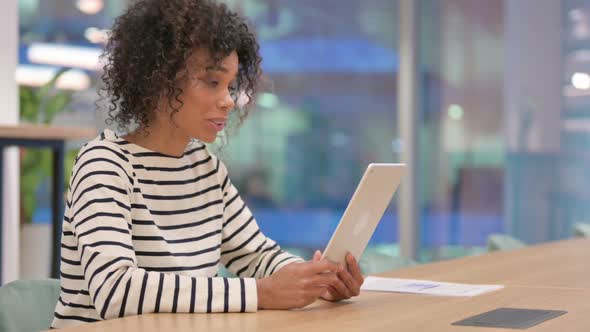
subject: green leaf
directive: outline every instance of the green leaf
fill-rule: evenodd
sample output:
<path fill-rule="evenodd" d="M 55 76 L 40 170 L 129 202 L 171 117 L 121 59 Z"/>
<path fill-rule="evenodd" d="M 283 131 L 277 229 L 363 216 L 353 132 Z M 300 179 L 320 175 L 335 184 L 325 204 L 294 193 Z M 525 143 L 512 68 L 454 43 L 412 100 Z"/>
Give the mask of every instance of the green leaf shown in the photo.
<path fill-rule="evenodd" d="M 37 204 L 36 195 L 37 188 L 43 178 L 41 170 L 38 168 L 38 164 L 33 163 L 39 156 L 38 151 L 31 151 L 35 153 L 27 153 L 22 161 L 27 161 L 27 165 L 23 164 L 23 170 L 21 170 L 20 184 L 21 198 L 24 210 L 24 216 L 26 221 L 30 223 Z"/>
<path fill-rule="evenodd" d="M 41 159 L 41 154 L 39 149 L 29 148 L 30 149 L 26 149 L 23 157 L 21 161 L 21 168 L 23 172 L 34 172 L 39 169 L 39 163 Z"/>
<path fill-rule="evenodd" d="M 42 123 L 50 124 L 58 113 L 65 111 L 71 100 L 72 92 L 59 90 L 55 90 L 55 85 L 60 76 L 69 69 L 64 68 L 58 71 L 54 77 L 46 84 L 39 88 L 19 87 L 20 113 L 21 119 L 33 123 L 44 122 Z M 47 149 L 39 149 L 32 148 L 26 149 L 21 161 L 21 192 L 23 212 L 26 221 L 30 222 L 37 205 L 37 191 L 40 184 L 51 175 L 53 167 L 53 163 L 51 151 Z M 69 178 L 71 171 L 71 164 L 77 153 L 77 149 L 71 158 L 69 153 L 67 154 L 66 177 L 69 182 Z"/>
<path fill-rule="evenodd" d="M 60 92 L 48 98 L 45 103 L 44 112 L 44 116 L 43 123 L 50 124 L 53 120 L 56 114 L 66 110 L 66 106 L 70 103 L 72 93 L 68 92 Z"/>
<path fill-rule="evenodd" d="M 39 109 L 40 103 L 38 98 L 33 89 L 29 87 L 20 87 L 19 90 L 20 114 L 20 118 L 24 120 L 35 124 L 38 120 Z"/>
<path fill-rule="evenodd" d="M 45 149 L 44 150 L 40 152 L 39 168 L 42 175 L 46 176 L 47 177 L 52 175 L 52 171 L 53 163 L 52 164 L 53 157 L 50 150 Z"/>
<path fill-rule="evenodd" d="M 72 174 L 73 166 L 76 158 L 79 152 L 79 149 L 70 149 L 66 154 L 64 165 L 65 165 L 65 175 L 64 179 L 65 181 L 64 185 L 66 189 L 68 188 Z"/>
<path fill-rule="evenodd" d="M 69 70 L 68 68 L 60 68 L 62 69 L 58 70 L 54 77 L 49 81 L 45 84 L 39 88 L 38 95 L 41 100 L 45 99 L 49 94 L 55 87 L 57 81 L 65 72 Z"/>
<path fill-rule="evenodd" d="M 36 200 L 34 196 L 35 195 L 28 192 L 25 195 L 25 192 L 21 198 L 21 203 L 23 206 L 24 217 L 27 223 L 28 222 L 32 222 L 32 217 L 34 209 L 35 211 L 36 205 Z"/>

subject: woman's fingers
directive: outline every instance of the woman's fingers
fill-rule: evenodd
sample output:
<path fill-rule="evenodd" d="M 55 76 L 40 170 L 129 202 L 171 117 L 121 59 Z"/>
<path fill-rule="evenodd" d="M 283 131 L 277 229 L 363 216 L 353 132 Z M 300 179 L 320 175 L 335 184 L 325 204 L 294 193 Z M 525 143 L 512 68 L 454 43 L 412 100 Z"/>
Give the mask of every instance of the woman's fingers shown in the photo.
<path fill-rule="evenodd" d="M 315 274 L 333 272 L 340 272 L 341 268 L 338 264 L 333 263 L 327 260 L 319 260 L 321 261 L 316 261 L 308 262 L 308 273 Z"/>
<path fill-rule="evenodd" d="M 320 250 L 316 250 L 313 256 L 312 261 L 317 262 L 315 261 L 320 261 L 321 259 L 322 254 Z"/>
<path fill-rule="evenodd" d="M 336 293 L 334 294 L 336 299 L 340 300 L 345 299 L 352 297 L 352 293 L 350 288 L 345 284 L 341 278 L 337 277 L 329 286 L 330 291 L 332 288 Z M 339 272 L 338 276 L 341 274 Z M 346 273 L 348 272 L 343 272 Z"/>
<path fill-rule="evenodd" d="M 325 273 L 319 274 L 308 279 L 307 289 L 313 289 L 323 288 L 323 292 L 318 293 L 325 299 L 332 301 L 347 299 L 353 296 L 354 288 L 346 285 L 341 279 L 340 274 L 343 273 L 349 274 L 347 280 L 352 283 L 352 278 L 347 271 L 337 273 Z"/>
<path fill-rule="evenodd" d="M 314 254 L 311 261 L 302 264 L 299 277 L 305 281 L 304 291 L 308 297 L 323 297 L 324 299 L 334 301 L 346 299 L 359 295 L 361 286 L 364 280 L 359 266 L 354 256 L 348 253 L 346 257 L 346 264 L 336 264 L 329 261 L 321 259 L 322 252 L 318 250 Z"/>
<path fill-rule="evenodd" d="M 339 279 L 344 286 L 346 287 L 349 292 L 351 296 L 356 296 L 359 294 L 360 286 L 357 281 L 355 281 L 350 273 L 346 270 L 345 270 L 337 274 L 339 278 Z"/>
<path fill-rule="evenodd" d="M 350 272 L 352 276 L 359 285 L 358 284 L 359 289 L 360 287 L 364 281 L 364 277 L 362 275 L 359 264 L 352 254 L 348 253 L 346 257 L 348 269 Z"/>
<path fill-rule="evenodd" d="M 344 295 L 341 295 L 335 287 L 331 286 L 328 286 L 326 293 L 321 297 L 325 300 L 332 301 L 338 301 L 344 299 L 343 296 Z"/>
<path fill-rule="evenodd" d="M 307 284 L 308 288 L 318 287 L 322 287 L 326 288 L 337 280 L 338 278 L 335 273 L 322 273 L 309 277 L 308 280 Z"/>

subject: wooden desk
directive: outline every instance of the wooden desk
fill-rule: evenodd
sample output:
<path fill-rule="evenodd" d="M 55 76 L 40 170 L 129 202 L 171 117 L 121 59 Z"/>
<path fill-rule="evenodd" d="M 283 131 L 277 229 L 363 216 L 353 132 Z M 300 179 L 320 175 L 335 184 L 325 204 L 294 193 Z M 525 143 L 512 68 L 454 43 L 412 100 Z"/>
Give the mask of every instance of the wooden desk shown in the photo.
<path fill-rule="evenodd" d="M 439 276 L 450 281 L 459 281 L 452 276 L 479 283 L 495 280 L 522 281 L 526 279 L 522 269 L 510 270 L 519 262 L 510 262 L 510 257 L 519 257 L 531 273 L 540 273 L 541 278 L 528 278 L 534 283 L 547 283 L 548 286 L 509 286 L 501 290 L 475 297 L 443 297 L 393 293 L 362 292 L 360 296 L 351 300 L 338 303 L 319 301 L 301 310 L 283 311 L 264 311 L 248 314 L 150 314 L 106 321 L 64 329 L 64 331 L 131 331 L 151 332 L 160 331 L 193 331 L 197 330 L 212 331 L 279 331 L 283 332 L 298 331 L 312 332 L 343 331 L 473 331 L 491 332 L 508 330 L 456 326 L 450 325 L 455 321 L 500 307 L 565 310 L 567 314 L 542 323 L 527 330 L 536 332 L 547 331 L 590 331 L 590 287 L 585 287 L 581 280 L 590 276 L 586 274 L 573 277 L 567 274 L 588 272 L 583 268 L 573 269 L 567 272 L 557 273 L 549 272 L 567 265 L 551 266 L 553 251 L 562 251 L 572 265 L 590 264 L 585 255 L 572 252 L 577 250 L 588 251 L 589 240 L 569 240 L 529 248 L 508 253 L 501 253 L 424 265 L 385 274 L 398 277 L 404 276 L 438 280 Z M 529 264 L 537 260 L 537 255 L 549 259 L 542 264 L 535 266 Z M 567 284 L 568 280 L 573 280 L 581 288 L 556 286 Z"/>
<path fill-rule="evenodd" d="M 499 284 L 518 286 L 582 288 L 590 289 L 590 239 L 580 238 L 574 239 L 552 242 L 512 251 L 496 252 L 480 256 L 474 256 L 422 265 L 407 269 L 402 269 L 382 274 L 384 276 L 403 278 L 428 278 L 432 280 L 464 283 Z"/>
<path fill-rule="evenodd" d="M 39 125 L 18 125 L 16 126 L 0 126 L 0 177 L 3 171 L 3 151 L 5 147 L 13 146 L 28 147 L 40 147 L 49 148 L 53 150 L 52 205 L 52 232 L 53 236 L 52 241 L 54 245 L 52 251 L 52 263 L 51 276 L 55 278 L 59 278 L 60 240 L 64 204 L 63 193 L 64 173 L 65 141 L 73 139 L 90 139 L 96 136 L 96 130 L 88 128 L 62 127 Z M 0 238 L 2 238 L 2 231 L 3 225 L 2 216 L 0 213 Z M 3 191 L 0 189 L 0 211 L 2 211 Z M 0 279 L 2 275 L 1 268 L 2 250 L 0 246 Z"/>

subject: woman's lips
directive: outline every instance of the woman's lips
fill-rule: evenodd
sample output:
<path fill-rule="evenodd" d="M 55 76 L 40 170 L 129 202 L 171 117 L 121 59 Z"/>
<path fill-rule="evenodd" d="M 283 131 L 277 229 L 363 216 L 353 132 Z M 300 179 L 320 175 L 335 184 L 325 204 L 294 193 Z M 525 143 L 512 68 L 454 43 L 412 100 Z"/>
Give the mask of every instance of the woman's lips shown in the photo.
<path fill-rule="evenodd" d="M 219 120 L 209 120 L 210 125 L 218 132 L 223 130 L 225 126 L 225 121 Z"/>

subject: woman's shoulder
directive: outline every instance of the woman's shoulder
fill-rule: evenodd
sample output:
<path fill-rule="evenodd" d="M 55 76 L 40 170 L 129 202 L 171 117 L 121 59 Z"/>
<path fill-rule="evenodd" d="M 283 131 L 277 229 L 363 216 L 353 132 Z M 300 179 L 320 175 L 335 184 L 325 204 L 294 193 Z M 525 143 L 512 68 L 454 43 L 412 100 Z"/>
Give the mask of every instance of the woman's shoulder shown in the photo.
<path fill-rule="evenodd" d="M 196 159 L 200 160 L 207 161 L 214 164 L 220 162 L 218 158 L 214 152 L 213 152 L 209 146 L 201 141 L 197 139 L 192 139 L 187 146 L 185 152 L 185 156 L 190 156 Z"/>
<path fill-rule="evenodd" d="M 187 153 L 195 152 L 195 159 L 199 160 L 201 164 L 205 162 L 210 165 L 209 167 L 213 168 L 218 175 L 222 181 L 228 175 L 228 171 L 226 166 L 223 161 L 223 155 L 219 156 L 208 146 L 204 143 L 194 138 L 189 145 L 189 148 L 187 148 Z"/>
<path fill-rule="evenodd" d="M 70 187 L 75 191 L 84 179 L 96 176 L 108 176 L 105 178 L 101 178 L 101 182 L 105 179 L 109 181 L 119 178 L 126 180 L 133 184 L 133 170 L 130 161 L 123 148 L 116 143 L 110 133 L 103 131 L 95 138 L 84 145 L 79 151 L 73 165 L 71 182 Z M 111 177 L 111 175 L 116 175 L 119 177 Z M 109 184 L 114 185 L 115 181 Z"/>
<path fill-rule="evenodd" d="M 75 165 L 81 165 L 87 162 L 91 161 L 104 160 L 114 162 L 121 165 L 130 164 L 129 153 L 121 142 L 122 140 L 117 137 L 111 130 L 105 129 L 98 136 L 81 147 L 76 158 Z"/>

